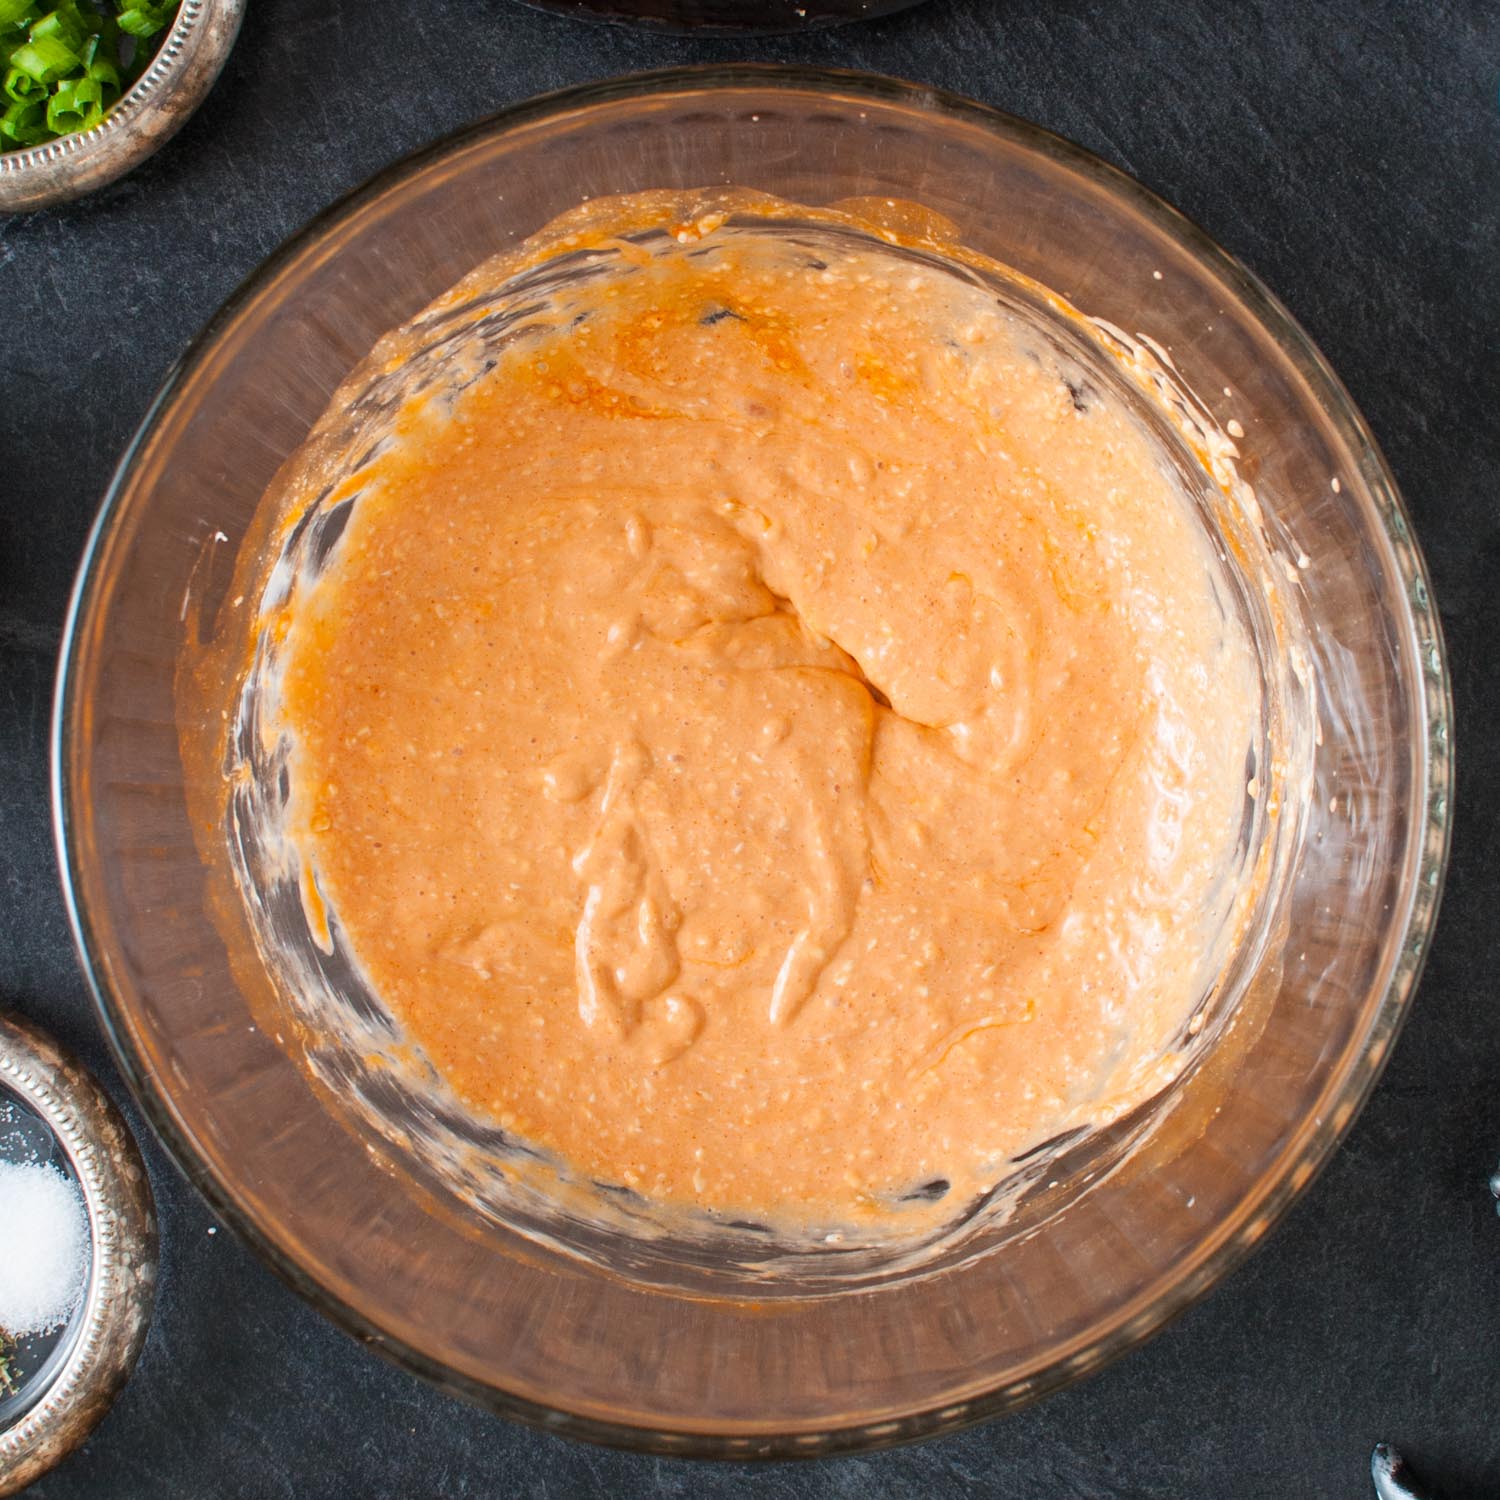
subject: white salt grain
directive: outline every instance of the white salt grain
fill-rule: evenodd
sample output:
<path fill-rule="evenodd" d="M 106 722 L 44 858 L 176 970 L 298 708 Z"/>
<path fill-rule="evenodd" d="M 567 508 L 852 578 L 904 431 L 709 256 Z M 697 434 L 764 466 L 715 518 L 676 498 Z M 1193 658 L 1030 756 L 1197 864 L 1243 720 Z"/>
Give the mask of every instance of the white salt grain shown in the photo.
<path fill-rule="evenodd" d="M 0 1163 L 0 1329 L 15 1338 L 47 1331 L 66 1321 L 78 1302 L 83 1287 L 90 1253 L 87 1213 L 77 1184 L 49 1166 Z"/>

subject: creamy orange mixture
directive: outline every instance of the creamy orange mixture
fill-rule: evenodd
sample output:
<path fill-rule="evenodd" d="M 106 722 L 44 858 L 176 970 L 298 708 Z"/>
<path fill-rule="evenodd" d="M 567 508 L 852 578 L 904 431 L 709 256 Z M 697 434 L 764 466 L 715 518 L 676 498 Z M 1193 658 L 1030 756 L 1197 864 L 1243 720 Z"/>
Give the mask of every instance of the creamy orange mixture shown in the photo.
<path fill-rule="evenodd" d="M 770 235 L 719 230 L 633 262 L 579 294 L 582 320 L 516 345 L 453 402 L 415 402 L 373 470 L 326 570 L 292 607 L 280 718 L 292 742 L 291 837 L 308 862 L 308 901 L 325 901 L 375 990 L 468 1103 L 591 1177 L 673 1202 L 822 1222 L 870 1218 L 922 1190 L 956 1204 L 998 1180 L 1014 1156 L 1073 1125 L 1106 1120 L 1161 1086 L 1176 1064 L 1167 1049 L 1220 966 L 1259 681 L 1247 640 L 1216 599 L 1213 557 L 1188 501 L 1135 421 L 978 288 L 871 248 L 819 259 Z"/>

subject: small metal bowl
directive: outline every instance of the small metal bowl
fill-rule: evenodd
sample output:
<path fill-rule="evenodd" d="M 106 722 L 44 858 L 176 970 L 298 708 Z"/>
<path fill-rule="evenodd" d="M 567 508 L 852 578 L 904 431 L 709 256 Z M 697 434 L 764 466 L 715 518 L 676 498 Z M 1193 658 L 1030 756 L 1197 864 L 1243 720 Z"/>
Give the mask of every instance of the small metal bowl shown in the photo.
<path fill-rule="evenodd" d="M 79 1186 L 89 1220 L 90 1262 L 81 1299 L 35 1369 L 24 1375 L 19 1389 L 0 1404 L 0 1497 L 16 1493 L 68 1455 L 104 1415 L 135 1364 L 147 1330 L 154 1298 L 159 1253 L 154 1206 L 144 1163 L 122 1116 L 86 1070 L 41 1031 L 12 1015 L 0 1015 L 0 1094 L 23 1109 L 38 1136 L 45 1137 L 52 1160 Z"/>
<path fill-rule="evenodd" d="M 151 155 L 175 133 L 194 112 L 218 76 L 237 36 L 246 0 L 182 0 L 174 22 L 143 75 L 95 127 L 20 151 L 0 152 L 0 212 L 26 212 L 78 198 L 117 179 Z"/>

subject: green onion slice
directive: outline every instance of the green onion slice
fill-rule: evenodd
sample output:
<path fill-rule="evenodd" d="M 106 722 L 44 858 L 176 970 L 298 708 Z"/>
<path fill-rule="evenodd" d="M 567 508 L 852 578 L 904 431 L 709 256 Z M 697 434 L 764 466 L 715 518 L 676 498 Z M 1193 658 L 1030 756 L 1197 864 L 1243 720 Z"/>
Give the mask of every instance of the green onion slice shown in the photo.
<path fill-rule="evenodd" d="M 91 129 L 103 116 L 102 91 L 98 83 L 88 78 L 59 83 L 49 100 L 46 113 L 47 128 L 60 135 Z"/>
<path fill-rule="evenodd" d="M 33 145 L 45 140 L 49 134 L 45 120 L 45 105 L 39 100 L 27 102 L 13 102 L 0 118 L 0 134 L 21 147 Z"/>
<path fill-rule="evenodd" d="M 39 38 L 34 37 L 11 53 L 11 67 L 27 74 L 39 83 L 50 84 L 82 65 L 77 53 L 55 37 L 44 36 Z"/>
<path fill-rule="evenodd" d="M 138 38 L 146 38 L 154 35 L 166 25 L 171 13 L 176 7 L 176 0 L 171 0 L 171 3 L 163 4 L 138 3 L 121 9 L 116 20 L 120 30 Z"/>

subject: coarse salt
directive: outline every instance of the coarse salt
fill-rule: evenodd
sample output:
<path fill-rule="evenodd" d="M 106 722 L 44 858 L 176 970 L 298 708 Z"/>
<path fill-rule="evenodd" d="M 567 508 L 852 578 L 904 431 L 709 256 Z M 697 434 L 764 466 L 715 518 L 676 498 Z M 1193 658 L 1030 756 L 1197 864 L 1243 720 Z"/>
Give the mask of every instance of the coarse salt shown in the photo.
<path fill-rule="evenodd" d="M 14 1338 L 45 1332 L 66 1321 L 78 1302 L 85 1279 L 90 1253 L 87 1213 L 77 1184 L 52 1167 L 33 1164 L 0 1163 L 0 1329 Z"/>

